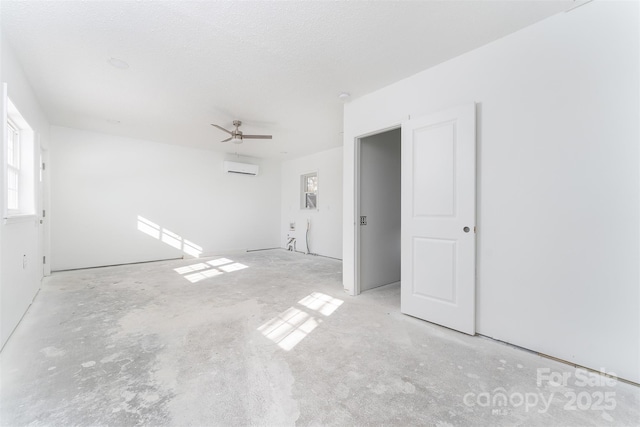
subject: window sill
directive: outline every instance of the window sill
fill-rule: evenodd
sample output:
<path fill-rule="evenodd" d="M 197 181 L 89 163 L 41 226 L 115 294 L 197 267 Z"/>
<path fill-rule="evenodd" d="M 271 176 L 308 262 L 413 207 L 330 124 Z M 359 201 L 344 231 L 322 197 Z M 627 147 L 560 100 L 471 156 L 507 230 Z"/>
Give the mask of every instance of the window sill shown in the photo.
<path fill-rule="evenodd" d="M 27 222 L 36 221 L 37 219 L 37 215 L 33 214 L 12 214 L 14 215 L 9 215 L 5 217 L 4 218 L 4 224 L 7 225 L 11 224 Z"/>

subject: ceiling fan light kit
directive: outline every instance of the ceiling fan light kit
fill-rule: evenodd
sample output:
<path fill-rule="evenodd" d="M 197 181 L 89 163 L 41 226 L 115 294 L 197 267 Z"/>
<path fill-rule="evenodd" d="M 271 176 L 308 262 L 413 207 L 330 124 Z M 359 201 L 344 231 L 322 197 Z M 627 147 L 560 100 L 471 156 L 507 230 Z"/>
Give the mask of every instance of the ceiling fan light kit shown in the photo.
<path fill-rule="evenodd" d="M 239 120 L 234 120 L 232 124 L 236 127 L 232 132 L 216 124 L 210 124 L 213 126 L 231 135 L 230 137 L 220 142 L 231 142 L 235 144 L 241 144 L 244 139 L 272 139 L 272 135 L 244 135 L 242 131 L 239 130 L 239 126 L 243 123 Z"/>

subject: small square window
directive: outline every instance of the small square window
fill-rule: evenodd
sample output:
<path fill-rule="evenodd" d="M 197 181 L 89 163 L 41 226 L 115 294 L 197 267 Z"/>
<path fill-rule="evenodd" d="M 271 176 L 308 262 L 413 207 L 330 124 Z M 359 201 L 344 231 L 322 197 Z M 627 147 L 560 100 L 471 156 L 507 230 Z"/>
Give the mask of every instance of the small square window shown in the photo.
<path fill-rule="evenodd" d="M 318 176 L 317 172 L 301 175 L 301 209 L 317 209 L 318 205 L 317 195 L 318 193 Z"/>

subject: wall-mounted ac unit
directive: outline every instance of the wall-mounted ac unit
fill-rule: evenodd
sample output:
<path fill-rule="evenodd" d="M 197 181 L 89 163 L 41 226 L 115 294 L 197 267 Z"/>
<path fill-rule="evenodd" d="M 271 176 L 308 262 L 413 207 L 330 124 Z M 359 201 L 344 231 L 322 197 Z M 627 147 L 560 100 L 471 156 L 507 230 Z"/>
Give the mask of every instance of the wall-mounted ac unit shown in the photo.
<path fill-rule="evenodd" d="M 234 173 L 238 174 L 251 175 L 253 176 L 258 175 L 259 169 L 258 165 L 243 163 L 234 162 L 228 161 L 223 161 L 224 168 L 224 172 L 229 173 Z"/>

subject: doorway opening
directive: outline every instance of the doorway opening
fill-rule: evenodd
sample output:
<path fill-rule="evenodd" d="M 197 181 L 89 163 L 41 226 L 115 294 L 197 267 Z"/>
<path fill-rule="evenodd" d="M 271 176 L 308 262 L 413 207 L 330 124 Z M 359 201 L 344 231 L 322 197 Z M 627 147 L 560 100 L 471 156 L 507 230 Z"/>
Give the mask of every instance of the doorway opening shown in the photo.
<path fill-rule="evenodd" d="M 357 139 L 357 182 L 356 213 L 359 222 L 356 228 L 356 294 L 385 285 L 399 283 L 401 275 L 401 130 L 399 127 Z"/>
<path fill-rule="evenodd" d="M 475 208 L 476 196 L 475 103 L 470 103 L 404 121 L 398 126 L 355 138 L 354 187 L 354 210 L 356 215 L 354 229 L 353 296 L 369 289 L 394 283 L 400 280 L 400 309 L 402 313 L 472 335 L 475 331 Z M 400 215 L 394 226 L 377 228 L 383 221 L 379 218 L 388 207 Z M 377 140 L 388 138 L 399 143 L 383 144 Z M 389 150 L 376 150 L 382 145 Z M 401 159 L 393 163 L 392 158 Z"/>

